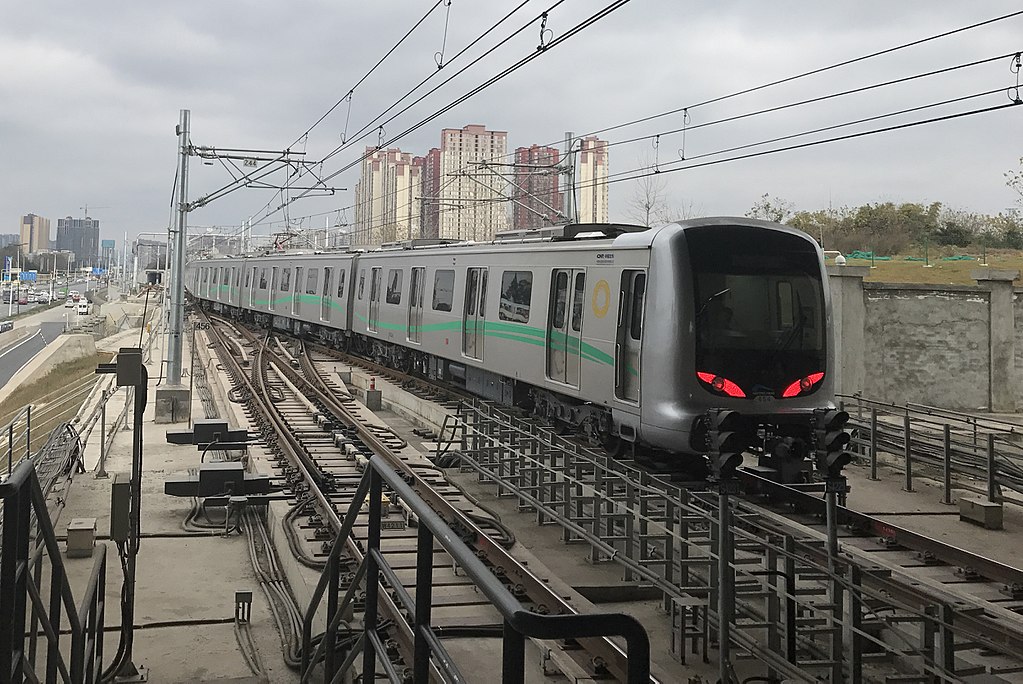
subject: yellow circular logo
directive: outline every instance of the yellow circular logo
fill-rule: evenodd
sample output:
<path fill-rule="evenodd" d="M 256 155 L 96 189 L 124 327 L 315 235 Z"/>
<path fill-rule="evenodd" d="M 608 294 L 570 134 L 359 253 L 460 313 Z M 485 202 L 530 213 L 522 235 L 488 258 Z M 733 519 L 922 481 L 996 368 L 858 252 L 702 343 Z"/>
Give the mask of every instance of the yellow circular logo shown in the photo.
<path fill-rule="evenodd" d="M 611 299 L 611 294 L 609 285 L 606 280 L 602 279 L 596 283 L 593 293 L 591 304 L 594 315 L 599 318 L 603 318 L 607 313 L 610 307 Z"/>

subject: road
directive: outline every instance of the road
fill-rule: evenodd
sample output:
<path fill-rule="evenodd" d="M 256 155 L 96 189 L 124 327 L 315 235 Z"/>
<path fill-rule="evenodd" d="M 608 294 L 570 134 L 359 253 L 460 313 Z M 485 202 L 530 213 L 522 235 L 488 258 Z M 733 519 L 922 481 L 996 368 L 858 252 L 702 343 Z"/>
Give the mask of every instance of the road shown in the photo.
<path fill-rule="evenodd" d="M 65 329 L 69 317 L 73 323 L 77 313 L 60 305 L 50 309 L 43 309 L 38 312 L 15 320 L 15 328 L 38 327 L 38 331 L 9 346 L 0 334 L 0 400 L 6 396 L 6 385 L 16 373 L 47 345 L 55 340 Z M 68 290 L 77 290 L 85 294 L 85 280 L 67 286 Z M 6 310 L 0 309 L 1 313 L 6 314 Z M 0 321 L 5 318 L 0 314 Z"/>
<path fill-rule="evenodd" d="M 13 345 L 5 349 L 0 349 L 0 395 L 7 394 L 4 390 L 7 384 L 15 374 L 48 344 L 54 340 L 63 332 L 65 322 L 61 321 L 40 322 L 38 331 L 34 334 L 21 340 Z"/>
<path fill-rule="evenodd" d="M 13 305 L 8 302 L 2 302 L 0 305 L 0 320 L 4 320 L 11 315 L 27 312 L 40 307 L 41 305 L 32 303 L 25 305 L 19 305 L 16 301 Z M 55 286 L 54 291 L 58 299 L 60 299 L 59 291 L 63 290 L 76 290 L 85 295 L 86 282 L 84 279 L 67 285 L 63 285 Z M 96 287 L 97 283 L 88 283 L 90 291 Z M 39 288 L 44 289 L 48 290 L 48 288 Z"/>

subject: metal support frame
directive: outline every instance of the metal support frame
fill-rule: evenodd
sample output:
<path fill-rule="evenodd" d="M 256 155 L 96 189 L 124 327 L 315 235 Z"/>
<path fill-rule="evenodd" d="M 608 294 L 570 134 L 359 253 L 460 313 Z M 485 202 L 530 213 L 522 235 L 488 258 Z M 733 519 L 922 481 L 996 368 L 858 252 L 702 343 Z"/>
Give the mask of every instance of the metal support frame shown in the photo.
<path fill-rule="evenodd" d="M 878 620 L 905 634 L 905 625 L 930 623 L 936 630 L 953 623 L 926 614 L 910 591 L 900 593 L 884 573 L 861 567 L 839 553 L 838 528 L 852 513 L 841 505 L 845 482 L 828 484 L 830 542 L 794 538 L 770 518 L 763 518 L 741 499 L 729 497 L 731 524 L 725 536 L 718 534 L 723 503 L 717 493 L 700 491 L 700 483 L 680 483 L 653 474 L 626 460 L 611 459 L 514 415 L 506 408 L 482 400 L 462 403 L 438 435 L 439 454 L 460 447 L 462 468 L 476 471 L 481 481 L 491 481 L 503 495 L 516 495 L 521 508 L 533 510 L 539 520 L 563 526 L 565 542 L 586 542 L 593 560 L 612 560 L 623 568 L 623 576 L 652 584 L 664 592 L 664 607 L 673 617 L 673 651 L 679 661 L 702 645 L 719 632 L 723 614 L 729 641 L 723 653 L 746 652 L 764 663 L 765 671 L 778 678 L 862 681 L 862 669 L 854 660 L 866 651 L 902 660 L 915 643 L 887 643 L 876 630 Z M 907 670 L 948 677 L 955 672 L 932 658 L 905 662 Z M 959 622 L 971 621 L 968 610 L 961 616 L 954 608 L 956 629 L 949 631 L 956 646 L 973 643 L 976 635 Z M 727 572 L 717 561 L 727 542 Z M 864 626 L 865 605 L 874 609 L 872 622 Z M 798 491 L 803 504 L 820 496 Z M 687 619 L 702 614 L 699 630 Z M 753 486 L 740 470 L 744 486 Z M 877 605 L 889 606 L 878 614 Z"/>

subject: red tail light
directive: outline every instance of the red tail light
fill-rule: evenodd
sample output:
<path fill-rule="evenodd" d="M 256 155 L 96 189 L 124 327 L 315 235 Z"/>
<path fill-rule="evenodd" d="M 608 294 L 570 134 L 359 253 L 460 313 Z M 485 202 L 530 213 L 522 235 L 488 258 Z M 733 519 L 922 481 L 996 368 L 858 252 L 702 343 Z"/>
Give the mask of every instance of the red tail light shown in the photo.
<path fill-rule="evenodd" d="M 732 397 L 745 398 L 746 394 L 739 386 L 727 378 L 709 373 L 703 372 L 697 372 L 697 377 L 703 382 L 708 384 L 715 390 Z"/>
<path fill-rule="evenodd" d="M 797 396 L 802 393 L 808 391 L 814 386 L 822 380 L 824 376 L 824 372 L 816 372 L 808 375 L 790 384 L 782 393 L 782 398 L 788 398 Z"/>

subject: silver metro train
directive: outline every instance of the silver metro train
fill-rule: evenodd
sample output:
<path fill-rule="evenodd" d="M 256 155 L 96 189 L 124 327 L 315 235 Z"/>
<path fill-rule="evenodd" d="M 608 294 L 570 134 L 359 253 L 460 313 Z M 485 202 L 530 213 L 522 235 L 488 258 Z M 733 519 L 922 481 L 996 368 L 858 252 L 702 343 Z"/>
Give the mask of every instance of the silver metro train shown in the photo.
<path fill-rule="evenodd" d="M 612 452 L 626 443 L 638 443 L 676 454 L 706 454 L 709 411 L 728 408 L 741 414 L 756 446 L 800 457 L 810 453 L 815 409 L 833 408 L 833 346 L 828 287 L 820 246 L 806 234 L 777 224 L 742 218 L 703 218 L 650 229 L 616 224 L 582 225 L 506 234 L 491 243 L 403 244 L 370 250 L 317 253 L 272 253 L 261 256 L 209 259 L 188 264 L 187 284 L 192 295 L 206 307 L 381 360 L 392 367 L 459 384 L 481 397 L 529 408 L 545 418 L 575 427 Z"/>

